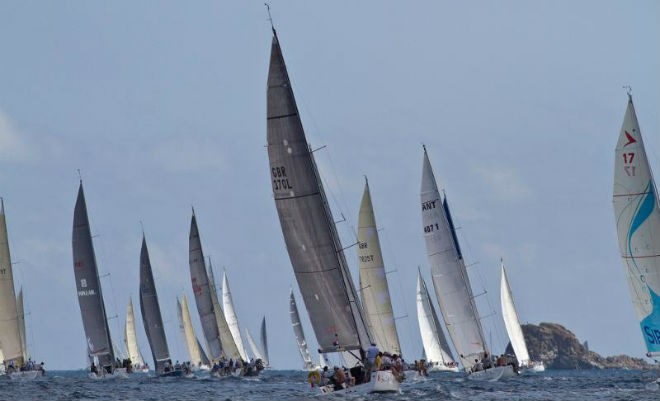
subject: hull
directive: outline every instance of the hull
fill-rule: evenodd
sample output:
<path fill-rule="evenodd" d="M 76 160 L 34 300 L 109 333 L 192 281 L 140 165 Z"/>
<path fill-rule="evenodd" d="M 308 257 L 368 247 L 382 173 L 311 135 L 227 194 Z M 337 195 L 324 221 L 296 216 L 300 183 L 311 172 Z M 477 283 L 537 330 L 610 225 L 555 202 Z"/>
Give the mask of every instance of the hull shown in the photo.
<path fill-rule="evenodd" d="M 377 371 L 372 374 L 370 382 L 344 388 L 340 390 L 334 390 L 334 387 L 330 385 L 322 386 L 320 388 L 322 394 L 354 394 L 356 395 L 372 393 L 387 393 L 400 392 L 400 383 L 394 376 L 391 371 Z"/>
<path fill-rule="evenodd" d="M 475 372 L 468 374 L 468 379 L 478 381 L 496 381 L 504 379 L 511 378 L 517 376 L 517 374 L 514 369 L 510 364 L 506 366 L 499 366 L 480 371 Z"/>
<path fill-rule="evenodd" d="M 433 372 L 459 372 L 460 370 L 458 366 L 449 367 L 442 364 L 435 364 L 437 365 L 429 366 L 426 371 Z"/>
<path fill-rule="evenodd" d="M 104 373 L 98 374 L 90 372 L 88 375 L 89 378 L 95 380 L 104 380 L 121 379 L 125 379 L 130 378 L 125 368 L 118 368 L 112 373 Z"/>
<path fill-rule="evenodd" d="M 533 362 L 528 366 L 522 367 L 521 369 L 521 373 L 524 374 L 530 374 L 543 372 L 545 371 L 545 367 L 543 363 L 543 362 L 538 361 L 540 362 Z"/>
<path fill-rule="evenodd" d="M 24 371 L 14 372 L 9 374 L 10 379 L 15 380 L 33 380 L 43 375 L 41 371 L 36 370 L 33 370 L 29 371 Z"/>
<path fill-rule="evenodd" d="M 158 373 L 158 377 L 182 377 L 186 376 L 183 370 L 173 370 L 175 371 L 166 372 L 159 374 Z"/>

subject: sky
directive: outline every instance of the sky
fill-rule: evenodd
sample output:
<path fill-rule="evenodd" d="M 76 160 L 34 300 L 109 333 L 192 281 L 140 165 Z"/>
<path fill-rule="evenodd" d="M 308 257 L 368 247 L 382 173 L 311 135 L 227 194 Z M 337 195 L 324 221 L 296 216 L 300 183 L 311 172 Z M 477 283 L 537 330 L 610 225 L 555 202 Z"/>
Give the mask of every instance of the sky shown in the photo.
<path fill-rule="evenodd" d="M 499 307 L 499 260 L 504 258 L 521 321 L 561 323 L 602 355 L 627 354 L 640 357 L 646 353 L 619 257 L 612 205 L 613 155 L 627 100 L 623 85 L 630 85 L 652 167 L 658 169 L 660 142 L 660 3 L 656 1 L 415 1 L 310 2 L 271 1 L 271 8 L 307 136 L 315 154 L 336 221 L 345 247 L 354 243 L 365 174 L 368 178 L 404 353 L 411 360 L 422 354 L 414 300 L 418 265 L 430 285 L 419 203 L 423 143 L 426 147 L 440 188 L 446 190 L 475 293 L 484 322 L 495 353 L 506 345 Z M 82 1 L 0 1 L 0 195 L 4 198 L 15 279 L 25 289 L 30 354 L 51 369 L 77 369 L 86 366 L 85 341 L 75 287 L 71 249 L 72 217 L 81 172 L 112 336 L 121 343 L 128 297 L 136 304 L 138 338 L 143 354 L 151 361 L 138 306 L 139 256 L 143 223 L 173 359 L 188 359 L 177 327 L 176 297 L 186 291 L 200 337 L 199 322 L 192 298 L 188 260 L 188 237 L 192 206 L 196 213 L 205 254 L 212 257 L 218 281 L 223 267 L 227 272 L 240 325 L 256 335 L 263 315 L 267 319 L 271 364 L 279 369 L 301 368 L 289 317 L 288 294 L 293 285 L 302 306 L 272 197 L 266 145 L 266 83 L 272 35 L 263 1 L 132 1 L 90 2 Z M 316 342 L 304 311 L 304 329 L 313 351 Z M 346 252 L 356 278 L 357 255 L 354 246 Z"/>

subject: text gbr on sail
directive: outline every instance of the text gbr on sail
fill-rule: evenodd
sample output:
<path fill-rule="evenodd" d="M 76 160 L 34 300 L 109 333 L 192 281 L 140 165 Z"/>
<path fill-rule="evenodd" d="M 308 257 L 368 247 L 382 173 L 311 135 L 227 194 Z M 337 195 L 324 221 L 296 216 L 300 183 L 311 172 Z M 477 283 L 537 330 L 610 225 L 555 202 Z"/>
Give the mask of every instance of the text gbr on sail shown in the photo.
<path fill-rule="evenodd" d="M 290 190 L 294 188 L 289 184 L 284 165 L 279 167 L 272 167 L 272 174 L 274 178 L 273 183 L 274 190 Z"/>

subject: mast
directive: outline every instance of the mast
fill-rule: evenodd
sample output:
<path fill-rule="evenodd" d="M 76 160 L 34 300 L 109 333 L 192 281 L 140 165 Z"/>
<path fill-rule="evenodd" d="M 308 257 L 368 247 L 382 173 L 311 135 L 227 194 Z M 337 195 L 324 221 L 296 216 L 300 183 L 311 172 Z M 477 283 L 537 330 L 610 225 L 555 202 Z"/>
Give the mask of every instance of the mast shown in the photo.
<path fill-rule="evenodd" d="M 72 241 L 73 265 L 79 304 L 90 358 L 97 357 L 100 366 L 104 368 L 107 373 L 114 370 L 115 357 L 106 314 L 91 235 L 91 231 L 88 217 L 82 182 L 81 180 L 74 210 Z"/>
<path fill-rule="evenodd" d="M 300 290 L 319 344 L 321 352 L 336 352 L 348 350 L 366 349 L 371 338 L 362 315 L 362 309 L 354 287 L 323 187 L 317 171 L 313 156 L 306 139 L 277 36 L 273 28 L 273 36 L 268 80 L 267 101 L 267 139 L 274 198 L 287 248 Z"/>
<path fill-rule="evenodd" d="M 657 191 L 644 146 L 641 132 L 630 93 L 627 107 L 615 151 L 615 162 L 613 196 L 613 201 L 620 252 L 628 283 L 630 292 L 647 350 L 647 357 L 656 358 L 660 357 L 660 215 L 657 199 Z"/>

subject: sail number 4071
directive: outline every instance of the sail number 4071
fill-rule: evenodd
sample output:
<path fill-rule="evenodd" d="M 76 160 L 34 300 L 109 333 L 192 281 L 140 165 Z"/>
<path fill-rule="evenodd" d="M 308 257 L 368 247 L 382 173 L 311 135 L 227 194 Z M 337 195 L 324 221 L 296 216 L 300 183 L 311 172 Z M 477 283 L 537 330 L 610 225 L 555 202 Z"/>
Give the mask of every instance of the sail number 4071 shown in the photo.
<path fill-rule="evenodd" d="M 624 170 L 628 176 L 635 176 L 636 170 L 636 166 L 631 166 L 627 164 L 632 164 L 635 154 L 636 153 L 630 152 L 627 153 L 623 153 L 622 156 L 624 160 Z"/>
<path fill-rule="evenodd" d="M 438 223 L 437 223 L 425 226 L 424 227 L 424 231 L 425 233 L 429 233 L 439 229 L 439 227 Z"/>

